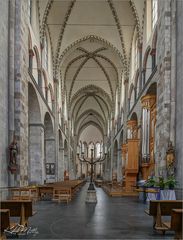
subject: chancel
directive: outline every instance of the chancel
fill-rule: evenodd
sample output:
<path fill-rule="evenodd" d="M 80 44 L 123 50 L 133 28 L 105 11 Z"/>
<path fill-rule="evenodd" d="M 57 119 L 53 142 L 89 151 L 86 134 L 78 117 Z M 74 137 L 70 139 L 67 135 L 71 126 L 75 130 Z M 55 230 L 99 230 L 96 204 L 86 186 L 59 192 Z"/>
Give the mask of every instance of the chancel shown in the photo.
<path fill-rule="evenodd" d="M 182 44 L 183 34 L 183 0 L 0 0 L 0 166 L 1 225 L 1 239 L 11 238 L 40 239 L 166 239 L 182 239 L 182 221 L 183 111 L 183 48 Z"/>

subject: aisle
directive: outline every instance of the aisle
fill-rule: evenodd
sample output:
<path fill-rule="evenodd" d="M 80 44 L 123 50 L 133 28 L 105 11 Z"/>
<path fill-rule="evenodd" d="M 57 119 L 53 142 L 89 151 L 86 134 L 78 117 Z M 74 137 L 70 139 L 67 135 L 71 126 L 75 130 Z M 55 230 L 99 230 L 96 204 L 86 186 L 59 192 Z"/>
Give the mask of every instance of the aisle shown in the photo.
<path fill-rule="evenodd" d="M 97 192 L 98 204 L 85 204 L 85 198 L 88 184 L 86 184 L 71 203 L 67 204 L 63 203 L 59 204 L 47 201 L 43 201 L 36 204 L 37 214 L 30 219 L 30 224 L 33 228 L 37 228 L 38 232 L 31 238 L 38 239 L 173 239 L 173 234 L 170 232 L 163 236 L 153 231 L 152 226 L 152 218 L 148 216 L 144 213 L 145 205 L 141 203 L 139 203 L 136 197 L 111 198 L 106 195 L 101 188 L 97 188 Z"/>

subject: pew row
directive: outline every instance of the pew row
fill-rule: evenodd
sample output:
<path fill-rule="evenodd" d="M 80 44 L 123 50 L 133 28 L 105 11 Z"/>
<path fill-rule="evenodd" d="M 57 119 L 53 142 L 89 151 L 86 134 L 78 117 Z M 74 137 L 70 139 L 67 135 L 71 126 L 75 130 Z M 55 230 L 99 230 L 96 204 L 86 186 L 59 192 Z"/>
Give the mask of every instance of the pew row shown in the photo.
<path fill-rule="evenodd" d="M 168 224 L 170 227 L 170 223 L 167 223 L 164 222 L 162 217 L 165 216 L 171 216 L 172 214 L 172 210 L 175 209 L 182 209 L 183 205 L 183 200 L 151 200 L 149 204 L 149 209 L 145 210 L 145 213 L 149 215 L 149 216 L 153 216 L 153 227 L 155 230 L 159 230 L 163 232 L 164 235 L 165 231 L 170 230 L 170 228 L 165 225 Z"/>
<path fill-rule="evenodd" d="M 183 209 L 172 209 L 171 218 L 171 222 L 163 222 L 163 225 L 168 229 L 166 230 L 171 230 L 175 231 L 175 238 L 173 239 L 182 239 L 182 217 Z"/>
<path fill-rule="evenodd" d="M 10 189 L 10 198 L 13 200 L 33 200 L 31 201 L 35 202 L 39 200 L 39 195 L 37 187 L 32 187 L 27 186 L 27 187 L 11 188 Z"/>
<path fill-rule="evenodd" d="M 2 240 L 7 238 L 6 237 L 4 233 L 4 230 L 10 227 L 10 210 L 8 209 L 0 209 L 0 213 L 1 217 L 0 215 L 1 220 L 0 221 L 1 235 L 0 239 Z"/>
<path fill-rule="evenodd" d="M 85 181 L 79 180 L 67 180 L 67 181 L 51 183 L 43 186 L 38 186 L 39 190 L 39 195 L 42 200 L 46 197 L 44 196 L 48 196 L 48 199 L 56 200 L 61 201 L 66 201 L 67 203 L 73 199 L 75 195 L 81 188 L 85 183 Z"/>
<path fill-rule="evenodd" d="M 3 209 L 9 209 L 10 211 L 10 217 L 20 217 L 20 219 L 19 224 L 22 225 L 27 226 L 28 224 L 28 218 L 34 215 L 37 212 L 33 212 L 32 203 L 32 201 L 28 200 L 5 200 L 0 202 L 0 208 Z"/>

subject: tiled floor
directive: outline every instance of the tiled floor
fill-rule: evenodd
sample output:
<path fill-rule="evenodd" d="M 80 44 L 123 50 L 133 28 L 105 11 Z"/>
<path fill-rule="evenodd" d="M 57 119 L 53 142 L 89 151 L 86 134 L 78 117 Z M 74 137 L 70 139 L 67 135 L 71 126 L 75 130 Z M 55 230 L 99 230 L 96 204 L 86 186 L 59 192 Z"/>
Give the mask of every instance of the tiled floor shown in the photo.
<path fill-rule="evenodd" d="M 97 204 L 86 204 L 85 200 L 87 188 L 87 183 L 78 194 L 74 200 L 68 204 L 62 203 L 60 204 L 49 201 L 38 202 L 35 207 L 38 213 L 31 218 L 29 223 L 33 230 L 37 229 L 37 233 L 29 235 L 29 239 L 173 239 L 174 236 L 172 232 L 167 232 L 164 236 L 160 233 L 153 231 L 152 224 L 152 218 L 144 213 L 144 209 L 148 206 L 138 201 L 137 197 L 123 197 L 111 198 L 106 195 L 101 188 L 97 188 L 97 196 L 98 200 Z"/>

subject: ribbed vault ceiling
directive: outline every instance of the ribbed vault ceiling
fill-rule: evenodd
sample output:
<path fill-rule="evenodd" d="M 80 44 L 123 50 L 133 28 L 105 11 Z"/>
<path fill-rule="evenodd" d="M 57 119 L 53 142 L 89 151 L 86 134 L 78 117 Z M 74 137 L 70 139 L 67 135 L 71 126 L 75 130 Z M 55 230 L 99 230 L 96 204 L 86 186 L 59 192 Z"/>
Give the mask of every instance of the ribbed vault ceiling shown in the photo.
<path fill-rule="evenodd" d="M 56 76 L 58 77 L 58 72 L 62 83 L 62 92 L 64 91 L 67 97 L 67 101 L 69 112 L 69 117 L 73 120 L 75 134 L 80 134 L 80 132 L 90 124 L 95 126 L 105 135 L 107 131 L 107 122 L 113 112 L 116 92 L 120 87 L 122 73 L 127 74 L 129 66 L 128 65 L 130 57 L 131 47 L 135 26 L 137 29 L 139 42 L 141 41 L 144 5 L 145 0 L 75 0 L 71 1 L 67 0 L 38 0 L 41 35 L 42 38 L 47 31 L 51 44 L 53 62 Z"/>

